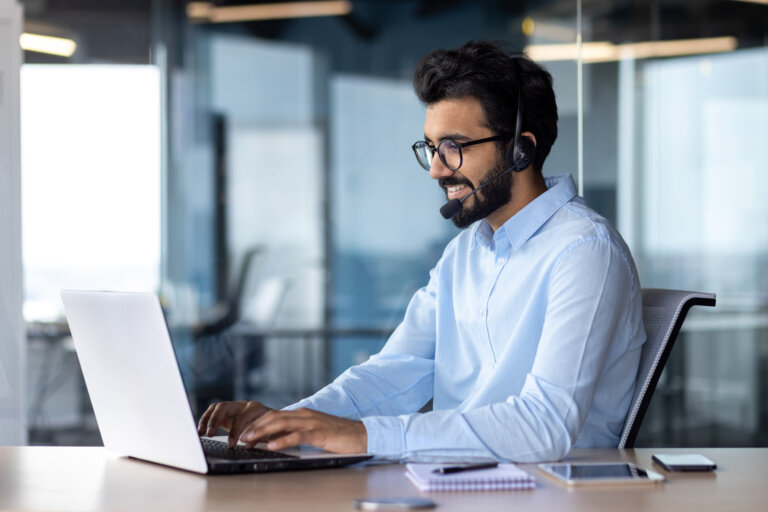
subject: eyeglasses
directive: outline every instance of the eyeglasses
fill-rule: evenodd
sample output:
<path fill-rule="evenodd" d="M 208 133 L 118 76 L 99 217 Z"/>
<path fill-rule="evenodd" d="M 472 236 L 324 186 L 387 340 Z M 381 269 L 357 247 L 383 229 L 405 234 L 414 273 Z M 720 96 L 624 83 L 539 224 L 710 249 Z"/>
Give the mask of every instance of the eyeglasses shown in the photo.
<path fill-rule="evenodd" d="M 432 160 L 436 151 L 444 166 L 450 170 L 455 171 L 459 169 L 463 163 L 462 148 L 469 146 L 504 139 L 508 137 L 502 134 L 486 138 L 464 142 L 457 142 L 452 139 L 448 138 L 443 139 L 436 147 L 430 143 L 425 141 L 418 141 L 413 144 L 412 148 L 419 164 L 426 170 L 430 170 Z"/>

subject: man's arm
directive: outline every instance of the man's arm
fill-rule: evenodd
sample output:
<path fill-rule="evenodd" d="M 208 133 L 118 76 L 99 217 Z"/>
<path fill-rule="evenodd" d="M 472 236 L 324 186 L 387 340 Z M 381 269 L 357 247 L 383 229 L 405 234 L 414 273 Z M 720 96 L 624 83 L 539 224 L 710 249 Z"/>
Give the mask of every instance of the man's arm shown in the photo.
<path fill-rule="evenodd" d="M 395 415 L 418 410 L 431 398 L 433 386 L 433 360 L 406 354 L 377 354 L 367 362 L 349 369 L 334 382 L 310 397 L 281 411 L 271 409 L 258 402 L 224 402 L 212 404 L 200 419 L 198 430 L 201 435 L 214 435 L 218 427 L 229 431 L 229 445 L 234 446 L 240 439 L 248 446 L 275 438 L 269 444 L 269 449 L 276 450 L 297 444 L 309 444 L 331 451 L 342 453 L 365 453 L 367 446 L 367 432 L 362 422 L 356 420 L 368 415 Z"/>
<path fill-rule="evenodd" d="M 437 283 L 441 267 L 455 247 L 455 240 L 448 244 L 442 257 L 431 271 L 427 285 L 416 292 L 409 302 L 403 320 L 390 337 L 381 351 L 362 364 L 351 367 L 330 384 L 311 396 L 285 409 L 306 408 L 337 416 L 354 419 L 375 415 L 390 416 L 415 412 L 425 405 L 434 395 L 434 365 L 436 334 L 436 309 Z"/>
<path fill-rule="evenodd" d="M 428 285 L 415 293 L 409 304 L 403 321 L 394 332 L 381 352 L 362 364 L 350 368 L 333 382 L 310 397 L 280 411 L 275 411 L 257 402 L 225 402 L 212 404 L 201 418 L 198 431 L 203 435 L 211 435 L 220 427 L 229 431 L 231 445 L 242 439 L 249 445 L 281 432 L 274 426 L 288 421 L 294 433 L 302 429 L 307 434 L 299 440 L 297 434 L 282 440 L 275 445 L 282 448 L 289 439 L 322 447 L 348 450 L 348 446 L 358 446 L 360 439 L 364 440 L 361 451 L 365 451 L 367 441 L 363 424 L 357 420 L 365 416 L 376 415 L 390 416 L 418 411 L 433 395 L 435 327 L 435 270 L 432 270 Z M 357 437 L 342 445 L 334 441 L 338 436 L 345 437 L 353 434 Z"/>

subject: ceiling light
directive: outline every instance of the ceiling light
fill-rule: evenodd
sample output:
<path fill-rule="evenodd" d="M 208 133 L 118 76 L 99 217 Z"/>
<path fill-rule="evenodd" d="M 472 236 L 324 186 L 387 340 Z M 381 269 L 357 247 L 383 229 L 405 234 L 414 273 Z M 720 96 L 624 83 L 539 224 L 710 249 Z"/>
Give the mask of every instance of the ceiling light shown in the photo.
<path fill-rule="evenodd" d="M 192 21 L 216 23 L 239 22 L 278 19 L 348 15 L 352 10 L 352 2 L 346 1 L 314 1 L 226 6 L 218 7 L 208 2 L 190 2 L 186 8 L 187 15 Z"/>
<path fill-rule="evenodd" d="M 534 33 L 535 27 L 535 23 L 532 17 L 525 17 L 522 22 L 522 26 L 521 26 L 523 34 L 530 37 Z"/>
<path fill-rule="evenodd" d="M 20 44 L 23 50 L 48 54 L 66 57 L 71 57 L 77 48 L 76 42 L 71 39 L 28 33 L 24 33 L 19 37 Z"/>
<path fill-rule="evenodd" d="M 605 62 L 616 61 L 627 58 L 642 59 L 734 51 L 738 45 L 735 37 L 711 38 L 643 42 L 615 45 L 609 42 L 587 42 L 582 44 L 582 60 L 587 63 Z M 552 61 L 575 60 L 577 56 L 577 46 L 574 42 L 567 44 L 533 45 L 525 47 L 525 53 L 535 61 Z"/>

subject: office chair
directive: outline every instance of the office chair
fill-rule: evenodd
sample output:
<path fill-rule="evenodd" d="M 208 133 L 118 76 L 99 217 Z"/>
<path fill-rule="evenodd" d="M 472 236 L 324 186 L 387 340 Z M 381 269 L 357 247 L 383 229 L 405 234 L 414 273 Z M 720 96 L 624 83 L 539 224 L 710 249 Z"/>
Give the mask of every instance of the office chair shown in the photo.
<path fill-rule="evenodd" d="M 201 313 L 201 320 L 193 328 L 193 336 L 195 340 L 222 334 L 231 328 L 240 320 L 243 304 L 246 299 L 245 293 L 246 285 L 253 270 L 253 262 L 265 252 L 263 247 L 257 246 L 248 249 L 242 258 L 239 270 L 226 300 L 209 310 Z"/>
<path fill-rule="evenodd" d="M 641 425 L 660 376 L 689 309 L 693 306 L 716 306 L 716 295 L 711 293 L 696 292 L 662 289 L 643 289 L 643 319 L 646 331 L 647 339 L 642 348 L 636 386 L 627 417 L 618 446 L 618 448 L 633 448 Z"/>
<path fill-rule="evenodd" d="M 194 377 L 190 382 L 191 394 L 195 397 L 192 401 L 196 413 L 202 413 L 212 402 L 232 399 L 235 393 L 236 381 L 235 373 L 237 365 L 252 364 L 251 360 L 259 358 L 261 353 L 261 346 L 253 345 L 245 356 L 249 361 L 235 361 L 236 355 L 235 345 L 237 341 L 230 336 L 230 330 L 241 320 L 244 304 L 248 298 L 246 289 L 254 271 L 255 261 L 265 254 L 265 249 L 259 245 L 248 249 L 243 255 L 234 279 L 228 287 L 228 292 L 225 300 L 206 311 L 200 312 L 200 321 L 191 328 L 193 348 L 187 364 Z"/>

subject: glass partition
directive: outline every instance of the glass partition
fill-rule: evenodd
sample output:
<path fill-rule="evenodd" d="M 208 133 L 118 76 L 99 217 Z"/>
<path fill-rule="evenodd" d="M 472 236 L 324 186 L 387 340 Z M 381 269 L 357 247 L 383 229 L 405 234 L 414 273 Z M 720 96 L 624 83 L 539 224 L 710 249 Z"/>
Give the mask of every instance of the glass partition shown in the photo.
<path fill-rule="evenodd" d="M 641 446 L 741 446 L 766 444 L 766 408 L 762 399 L 766 386 L 765 257 L 768 246 L 765 228 L 760 220 L 765 214 L 764 195 L 768 154 L 764 141 L 768 133 L 768 53 L 765 24 L 750 21 L 768 17 L 768 6 L 759 3 L 654 1 L 603 12 L 585 5 L 584 58 L 585 79 L 584 84 L 585 190 L 597 186 L 614 197 L 615 207 L 606 204 L 603 213 L 614 220 L 629 244 L 639 268 L 643 286 L 716 292 L 717 308 L 694 308 L 686 321 L 654 397 L 637 443 Z"/>
<path fill-rule="evenodd" d="M 717 292 L 718 308 L 691 312 L 654 399 L 638 443 L 650 445 L 757 445 L 766 443 L 766 305 L 764 264 L 768 234 L 763 226 L 768 102 L 767 6 L 760 2 L 659 0 L 584 2 L 571 0 L 518 2 L 353 1 L 345 15 L 214 22 L 182 1 L 85 2 L 27 2 L 26 27 L 74 40 L 78 48 L 69 58 L 26 51 L 26 64 L 140 67 L 156 72 L 152 99 L 141 100 L 137 89 L 113 97 L 116 127 L 127 113 L 157 112 L 159 122 L 139 131 L 141 150 L 151 150 L 155 168 L 121 156 L 117 148 L 96 181 L 77 178 L 79 155 L 59 154 L 73 189 L 120 212 L 154 224 L 148 228 L 112 230 L 115 240 L 96 245 L 99 264 L 116 266 L 131 285 L 155 290 L 163 297 L 195 411 L 215 399 L 252 398 L 280 407 L 313 392 L 349 366 L 378 351 L 456 230 L 437 213 L 445 197 L 413 158 L 410 145 L 423 135 L 424 109 L 412 93 L 411 76 L 418 59 L 431 50 L 457 46 L 471 39 L 505 40 L 534 58 L 552 72 L 559 108 L 559 134 L 543 173 L 579 175 L 579 156 L 583 151 L 583 194 L 589 204 L 618 227 L 633 251 L 644 286 Z M 118 170 L 127 164 L 135 170 L 129 186 L 161 197 L 160 205 L 141 208 L 108 198 L 125 176 Z M 58 203 L 63 222 L 74 194 L 46 199 L 51 192 L 41 185 L 42 194 L 24 201 L 37 214 Z M 34 266 L 34 252 L 27 252 L 27 285 L 60 286 Z M 160 269 L 151 281 L 130 278 L 129 267 L 150 262 Z M 130 255 L 139 245 L 134 235 L 158 241 L 147 258 Z M 59 414 L 44 407 L 52 395 L 36 393 L 38 419 Z M 28 236 L 29 243 L 58 237 L 37 226 Z M 66 101 L 61 98 L 42 113 L 56 119 Z M 109 135 L 71 129 L 82 138 Z M 79 285 L 91 286 L 91 266 Z M 112 280 L 102 286 L 129 286 Z"/>

